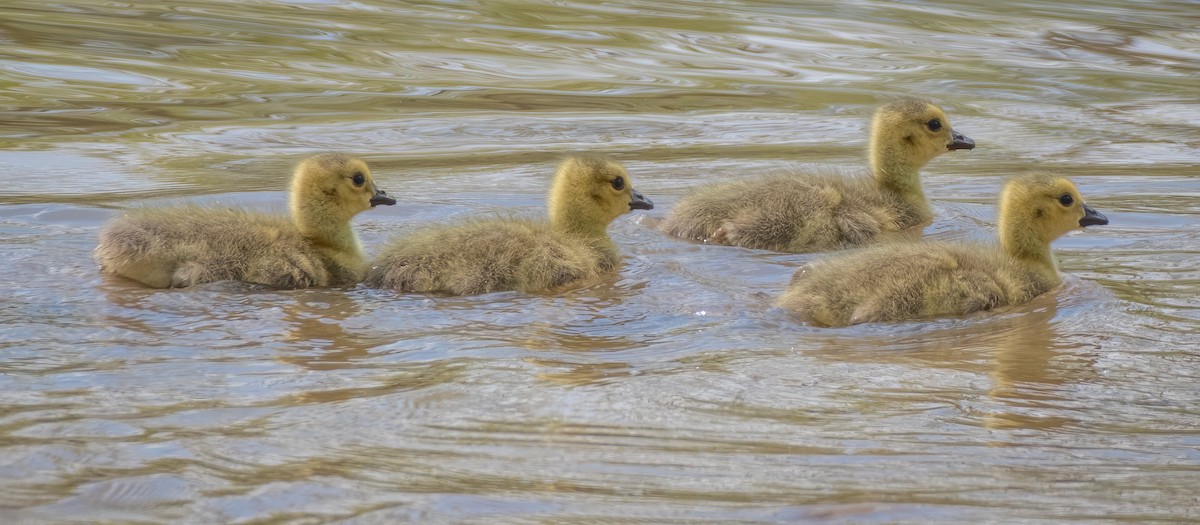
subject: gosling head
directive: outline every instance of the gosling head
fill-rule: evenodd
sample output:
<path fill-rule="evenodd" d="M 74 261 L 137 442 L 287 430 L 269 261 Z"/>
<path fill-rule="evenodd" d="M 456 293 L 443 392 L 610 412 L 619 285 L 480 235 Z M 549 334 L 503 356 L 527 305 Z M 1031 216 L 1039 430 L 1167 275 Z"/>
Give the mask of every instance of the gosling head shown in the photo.
<path fill-rule="evenodd" d="M 1016 237 L 1022 232 L 1032 236 L 1031 241 L 1047 244 L 1072 230 L 1093 225 L 1106 225 L 1109 221 L 1104 215 L 1086 204 L 1075 185 L 1068 178 L 1036 173 L 1014 178 L 1006 184 L 1001 196 L 999 218 L 1002 236 L 1007 238 Z"/>
<path fill-rule="evenodd" d="M 653 209 L 653 203 L 634 189 L 628 174 L 620 164 L 606 157 L 595 155 L 578 155 L 566 158 L 559 166 L 554 178 L 548 201 L 550 220 L 555 227 L 567 231 L 593 235 L 603 235 L 609 223 L 621 215 L 635 209 Z"/>
<path fill-rule="evenodd" d="M 874 115 L 871 133 L 871 160 L 873 171 L 878 175 L 882 173 L 896 175 L 917 170 L 934 158 L 948 151 L 962 149 L 974 149 L 974 141 L 953 129 L 944 111 L 932 103 L 914 98 L 902 98 L 879 108 Z"/>
<path fill-rule="evenodd" d="M 341 153 L 326 153 L 307 158 L 298 164 L 294 173 L 291 186 L 291 211 L 295 217 L 322 218 L 333 221 L 347 221 L 355 215 L 377 205 L 394 205 L 397 201 L 376 187 L 367 164 L 361 159 Z"/>

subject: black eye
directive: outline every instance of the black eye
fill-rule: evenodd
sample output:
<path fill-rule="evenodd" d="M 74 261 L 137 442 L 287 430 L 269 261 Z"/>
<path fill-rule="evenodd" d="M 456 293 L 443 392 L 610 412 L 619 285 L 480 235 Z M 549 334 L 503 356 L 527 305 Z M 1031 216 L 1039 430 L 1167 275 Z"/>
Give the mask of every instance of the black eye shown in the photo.
<path fill-rule="evenodd" d="M 625 186 L 625 182 L 623 177 L 618 176 L 611 183 L 613 188 L 618 191 L 623 190 Z"/>
<path fill-rule="evenodd" d="M 1070 206 L 1074 203 L 1073 197 L 1069 194 L 1062 194 L 1058 200 L 1062 206 Z"/>
<path fill-rule="evenodd" d="M 929 130 L 934 131 L 938 131 L 943 127 L 939 119 L 935 118 L 930 120 L 926 124 Z"/>
<path fill-rule="evenodd" d="M 355 186 L 362 186 L 365 181 L 365 175 L 361 172 L 355 172 L 352 177 L 352 181 Z"/>

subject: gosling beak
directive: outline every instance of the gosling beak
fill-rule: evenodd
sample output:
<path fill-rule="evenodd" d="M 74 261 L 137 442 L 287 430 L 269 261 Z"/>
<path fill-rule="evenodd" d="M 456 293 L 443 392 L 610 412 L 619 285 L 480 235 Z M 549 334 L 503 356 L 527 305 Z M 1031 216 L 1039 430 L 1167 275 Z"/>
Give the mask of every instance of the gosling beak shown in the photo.
<path fill-rule="evenodd" d="M 1085 204 L 1083 205 L 1084 215 L 1080 220 L 1078 224 L 1082 227 L 1093 225 L 1107 225 L 1109 222 L 1106 216 Z"/>
<path fill-rule="evenodd" d="M 971 149 L 975 148 L 975 141 L 956 131 L 951 130 L 952 138 L 952 142 L 947 147 L 948 150 Z"/>
<path fill-rule="evenodd" d="M 630 210 L 639 209 L 648 210 L 653 209 L 653 202 L 639 192 L 631 188 L 631 199 L 629 204 Z"/>
<path fill-rule="evenodd" d="M 386 192 L 375 187 L 375 191 L 369 202 L 371 207 L 374 207 L 378 205 L 396 205 L 396 200 L 392 197 L 388 196 Z"/>

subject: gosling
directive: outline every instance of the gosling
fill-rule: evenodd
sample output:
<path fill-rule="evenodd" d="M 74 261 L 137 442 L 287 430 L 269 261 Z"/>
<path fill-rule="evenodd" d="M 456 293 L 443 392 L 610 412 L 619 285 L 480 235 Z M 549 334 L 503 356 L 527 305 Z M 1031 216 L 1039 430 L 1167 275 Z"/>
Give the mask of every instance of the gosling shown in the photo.
<path fill-rule="evenodd" d="M 181 288 L 209 282 L 235 280 L 283 289 L 352 285 L 362 280 L 367 261 L 350 221 L 355 215 L 377 205 L 394 205 L 396 200 L 377 188 L 365 161 L 336 152 L 304 159 L 295 169 L 290 188 L 290 218 L 238 209 L 215 208 L 192 205 L 174 208 L 146 208 L 130 210 L 102 228 L 94 255 L 104 272 L 122 276 L 155 288 Z"/>
<path fill-rule="evenodd" d="M 470 295 L 509 290 L 539 292 L 597 276 L 615 268 L 619 261 L 618 248 L 606 233 L 608 225 L 619 216 L 635 209 L 652 210 L 653 203 L 634 189 L 627 172 L 620 164 L 604 157 L 587 155 L 566 158 L 557 169 L 548 198 L 549 220 L 508 217 L 469 220 L 459 223 L 432 227 L 392 240 L 374 261 L 365 281 L 366 286 L 412 292 Z"/>
<path fill-rule="evenodd" d="M 828 174 L 802 172 L 777 175 L 751 180 L 723 182 L 697 188 L 684 197 L 665 219 L 661 228 L 667 235 L 708 243 L 796 253 L 842 249 L 875 243 L 887 234 L 925 226 L 932 221 L 932 211 L 922 191 L 918 169 L 947 150 L 974 149 L 975 141 L 953 130 L 945 114 L 939 107 L 920 99 L 904 98 L 883 106 L 874 114 L 869 151 L 871 177 L 844 177 Z"/>
<path fill-rule="evenodd" d="M 1108 224 L 1108 218 L 1086 204 L 1073 183 L 1066 178 L 1034 173 L 1010 180 L 1001 194 L 999 213 L 999 246 L 959 243 L 922 242 L 874 246 L 841 256 L 816 261 L 798 270 L 777 305 L 794 311 L 815 324 L 833 326 L 957 315 L 1025 303 L 1057 286 L 1061 281 L 1056 260 L 1050 248 L 1051 242 L 1074 228 Z"/>

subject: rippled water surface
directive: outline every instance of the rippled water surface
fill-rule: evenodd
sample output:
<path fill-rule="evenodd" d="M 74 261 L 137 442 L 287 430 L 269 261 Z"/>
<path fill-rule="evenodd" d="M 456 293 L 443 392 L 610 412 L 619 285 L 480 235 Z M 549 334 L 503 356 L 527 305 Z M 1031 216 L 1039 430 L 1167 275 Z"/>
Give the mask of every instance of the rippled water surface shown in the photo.
<path fill-rule="evenodd" d="M 1193 1 L 841 2 L 822 5 L 783 1 L 190 1 L 150 2 L 5 0 L 0 6 L 0 509 L 4 523 L 93 521 L 606 523 L 721 522 L 930 523 L 1062 521 L 1151 523 L 1200 521 L 1200 5 Z M 869 113 L 881 103 L 909 93 L 936 99 L 979 148 L 937 158 L 923 173 L 938 218 L 925 234 L 946 239 L 994 236 L 994 198 L 1003 177 L 1037 168 L 1069 175 L 1112 224 L 1072 234 L 1055 244 L 1067 277 L 1062 287 L 1019 308 L 962 318 L 833 329 L 810 328 L 768 305 L 809 256 L 699 245 L 663 237 L 653 227 L 689 187 L 703 182 L 820 165 L 861 171 Z M 228 283 L 160 292 L 99 274 L 90 256 L 99 226 L 124 207 L 192 200 L 282 209 L 289 167 L 305 154 L 342 149 L 365 156 L 398 206 L 366 212 L 355 221 L 369 250 L 392 234 L 432 221 L 515 208 L 539 214 L 555 159 L 569 151 L 604 151 L 623 161 L 656 209 L 620 218 L 610 230 L 626 256 L 619 275 L 556 295 L 496 294 L 467 298 L 426 297 L 363 289 L 275 291 Z"/>

